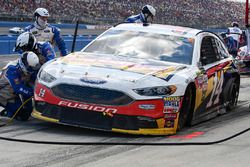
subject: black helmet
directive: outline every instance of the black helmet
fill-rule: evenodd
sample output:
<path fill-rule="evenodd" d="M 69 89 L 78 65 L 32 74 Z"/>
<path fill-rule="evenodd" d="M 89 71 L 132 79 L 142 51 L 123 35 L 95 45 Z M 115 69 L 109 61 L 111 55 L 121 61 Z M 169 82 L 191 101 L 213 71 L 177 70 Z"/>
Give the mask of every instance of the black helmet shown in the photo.
<path fill-rule="evenodd" d="M 154 15 L 155 17 L 156 12 L 155 8 L 153 6 L 149 5 L 145 5 L 142 9 L 142 13 L 145 14 L 147 14 L 153 17 Z"/>
<path fill-rule="evenodd" d="M 17 39 L 16 42 L 14 49 L 15 52 L 19 50 L 21 50 L 23 52 L 28 51 L 32 51 L 34 48 L 36 43 L 36 39 L 32 33 L 28 32 L 23 32 L 25 33 L 20 34 Z"/>

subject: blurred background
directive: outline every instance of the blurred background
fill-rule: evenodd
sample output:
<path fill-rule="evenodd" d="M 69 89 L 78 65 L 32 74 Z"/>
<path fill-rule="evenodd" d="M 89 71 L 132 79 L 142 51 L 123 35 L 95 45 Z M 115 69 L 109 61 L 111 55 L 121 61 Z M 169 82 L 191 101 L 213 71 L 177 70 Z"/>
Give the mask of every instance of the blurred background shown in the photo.
<path fill-rule="evenodd" d="M 241 28 L 245 27 L 244 19 L 245 17 L 245 2 L 240 0 L 108 0 L 72 0 L 70 1 L 64 0 L 0 0 L 0 55 L 5 54 L 13 54 L 12 49 L 14 45 L 17 35 L 22 32 L 22 29 L 34 22 L 34 18 L 33 14 L 36 8 L 41 7 L 46 8 L 50 14 L 49 23 L 60 28 L 64 39 L 69 50 L 72 44 L 73 37 L 76 20 L 79 20 L 80 25 L 76 42 L 76 50 L 79 50 L 92 40 L 98 35 L 111 26 L 124 21 L 124 19 L 131 15 L 140 13 L 142 7 L 146 4 L 150 4 L 156 8 L 156 16 L 154 22 L 155 23 L 185 26 L 208 30 L 216 32 L 223 32 L 234 21 L 238 22 Z"/>

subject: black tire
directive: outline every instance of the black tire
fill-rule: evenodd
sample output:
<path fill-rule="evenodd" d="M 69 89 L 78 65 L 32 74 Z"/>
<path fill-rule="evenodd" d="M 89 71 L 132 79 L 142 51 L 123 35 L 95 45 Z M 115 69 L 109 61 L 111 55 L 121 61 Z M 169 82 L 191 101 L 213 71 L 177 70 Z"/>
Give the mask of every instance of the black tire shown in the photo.
<path fill-rule="evenodd" d="M 227 103 L 228 101 L 227 108 L 226 106 L 227 111 L 230 111 L 237 105 L 239 92 L 239 84 L 236 82 L 234 82 L 231 86 L 230 90 L 230 94 L 228 94 L 228 98 Z"/>
<path fill-rule="evenodd" d="M 31 114 L 32 110 L 32 108 L 29 108 L 23 107 L 18 113 L 15 117 L 16 120 L 23 121 L 27 121 L 29 118 Z"/>
<path fill-rule="evenodd" d="M 179 115 L 178 124 L 178 128 L 176 129 L 180 130 L 184 127 L 187 126 L 191 126 L 191 124 L 193 113 L 193 104 L 194 94 L 190 86 L 188 86 L 185 92 L 185 94 L 183 100 L 181 109 Z"/>
<path fill-rule="evenodd" d="M 31 114 L 27 112 L 23 112 L 22 114 L 16 116 L 15 119 L 21 121 L 27 121 L 29 118 Z"/>

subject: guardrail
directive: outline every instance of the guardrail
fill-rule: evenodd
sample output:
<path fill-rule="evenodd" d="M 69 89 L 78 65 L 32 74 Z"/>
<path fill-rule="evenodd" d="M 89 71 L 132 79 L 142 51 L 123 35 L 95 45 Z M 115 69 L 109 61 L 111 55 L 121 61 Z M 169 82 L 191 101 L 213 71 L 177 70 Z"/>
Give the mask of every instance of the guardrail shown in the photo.
<path fill-rule="evenodd" d="M 13 52 L 13 49 L 15 45 L 17 37 L 19 37 L 16 35 L 0 35 L 0 55 L 11 54 L 17 54 Z M 75 51 L 79 51 L 80 50 L 84 47 L 90 42 L 98 36 L 96 35 L 79 35 L 76 37 L 75 50 Z M 64 35 L 62 36 L 69 51 L 71 51 L 72 44 L 73 40 L 73 36 L 71 35 Z M 58 52 L 58 48 L 56 47 L 55 46 L 55 51 Z"/>

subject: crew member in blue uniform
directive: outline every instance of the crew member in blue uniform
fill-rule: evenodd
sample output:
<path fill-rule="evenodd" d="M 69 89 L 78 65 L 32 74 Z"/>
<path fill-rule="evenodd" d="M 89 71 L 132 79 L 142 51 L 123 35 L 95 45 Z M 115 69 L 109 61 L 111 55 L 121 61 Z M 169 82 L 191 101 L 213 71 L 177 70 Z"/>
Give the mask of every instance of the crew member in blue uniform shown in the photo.
<path fill-rule="evenodd" d="M 229 28 L 227 30 L 226 35 L 227 41 L 226 39 L 226 44 L 228 48 L 229 53 L 233 55 L 235 58 L 237 55 L 237 53 L 240 46 L 242 42 L 243 37 L 242 35 L 242 31 L 239 27 L 239 24 L 237 22 L 233 22 Z"/>
<path fill-rule="evenodd" d="M 39 58 L 40 62 L 40 64 L 43 64 L 48 61 L 54 59 L 56 55 L 52 46 L 49 42 L 37 42 L 35 37 L 32 33 L 28 32 L 23 32 L 25 33 L 20 34 L 17 39 L 16 42 L 14 49 L 15 52 L 22 53 L 27 51 L 31 51 L 35 53 Z"/>
<path fill-rule="evenodd" d="M 33 91 L 34 91 L 33 87 L 36 77 L 38 71 L 41 66 L 38 56 L 32 52 L 24 52 L 21 57 L 17 60 L 9 63 L 4 67 L 0 76 L 0 106 L 5 109 L 0 113 L 1 116 L 5 116 L 12 117 L 18 109 L 23 103 L 25 101 L 33 96 Z M 15 118 L 19 120 L 28 120 L 32 111 L 32 100 L 29 100 L 22 108 L 18 113 Z"/>
<path fill-rule="evenodd" d="M 150 5 L 147 5 L 143 6 L 141 13 L 137 15 L 133 15 L 129 17 L 124 21 L 127 23 L 152 23 L 153 19 L 156 14 L 156 11 L 154 7 Z"/>
<path fill-rule="evenodd" d="M 35 20 L 34 24 L 31 25 L 25 28 L 26 33 L 27 32 L 30 32 L 36 37 L 37 41 L 42 42 L 50 42 L 53 46 L 56 44 L 60 52 L 61 56 L 65 56 L 68 54 L 68 50 L 67 49 L 64 41 L 60 34 L 60 29 L 47 23 L 48 17 L 50 16 L 48 11 L 44 8 L 37 8 L 34 13 Z"/>

